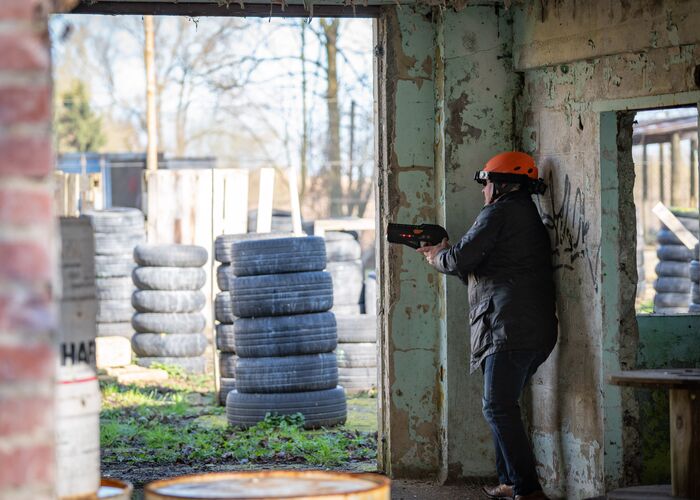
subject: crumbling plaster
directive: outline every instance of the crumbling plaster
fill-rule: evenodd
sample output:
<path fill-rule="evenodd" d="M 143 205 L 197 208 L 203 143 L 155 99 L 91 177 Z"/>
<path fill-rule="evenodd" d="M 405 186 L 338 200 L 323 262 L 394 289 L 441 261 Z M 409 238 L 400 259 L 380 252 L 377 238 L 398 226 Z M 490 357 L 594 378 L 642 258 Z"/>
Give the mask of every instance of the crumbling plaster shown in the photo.
<path fill-rule="evenodd" d="M 638 473 L 637 411 L 633 393 L 605 383 L 609 372 L 636 366 L 637 328 L 633 305 L 635 283 L 634 240 L 633 171 L 628 151 L 629 139 L 621 130 L 631 131 L 630 117 L 614 112 L 635 107 L 632 99 L 697 91 L 694 75 L 699 59 L 695 13 L 689 11 L 689 2 L 641 2 L 633 8 L 622 9 L 594 2 L 584 4 L 573 0 L 515 9 L 514 58 L 522 72 L 523 86 L 517 107 L 516 134 L 522 148 L 535 156 L 550 186 L 549 194 L 541 199 L 541 208 L 553 237 L 561 339 L 552 359 L 539 371 L 532 385 L 533 416 L 531 420 L 535 450 L 549 491 L 572 498 L 603 493 L 608 488 L 635 481 Z M 595 43 L 580 51 L 574 42 L 589 32 Z M 683 36 L 658 35 L 660 18 L 674 21 L 663 26 Z M 629 26 L 636 26 L 637 36 L 631 37 Z M 650 30 L 658 32 L 651 41 L 647 36 Z M 606 100 L 617 104 L 606 107 Z"/>
<path fill-rule="evenodd" d="M 480 413 L 480 375 L 467 375 L 468 344 L 467 301 L 462 283 L 431 272 L 413 250 L 383 244 L 383 229 L 389 220 L 411 223 L 434 221 L 445 225 L 454 241 L 467 230 L 483 201 L 471 175 L 493 154 L 512 147 L 533 153 L 551 189 L 537 202 L 552 237 L 560 323 L 560 341 L 553 355 L 536 374 L 525 402 L 541 477 L 548 492 L 569 498 L 595 496 L 616 485 L 635 480 L 638 466 L 635 444 L 636 406 L 633 394 L 605 383 L 608 372 L 636 366 L 637 332 L 633 308 L 634 286 L 634 210 L 630 193 L 634 180 L 628 148 L 631 115 L 616 113 L 629 108 L 686 103 L 698 86 L 696 66 L 700 63 L 696 15 L 685 1 L 655 1 L 620 8 L 603 3 L 564 0 L 517 4 L 507 11 L 497 5 L 471 3 L 461 12 L 414 7 L 387 8 L 378 22 L 379 76 L 379 252 L 381 256 L 383 385 L 380 463 L 386 471 L 397 477 L 429 476 L 444 480 L 493 475 L 491 440 Z M 588 32 L 596 35 L 584 50 L 577 48 L 577 41 Z"/>

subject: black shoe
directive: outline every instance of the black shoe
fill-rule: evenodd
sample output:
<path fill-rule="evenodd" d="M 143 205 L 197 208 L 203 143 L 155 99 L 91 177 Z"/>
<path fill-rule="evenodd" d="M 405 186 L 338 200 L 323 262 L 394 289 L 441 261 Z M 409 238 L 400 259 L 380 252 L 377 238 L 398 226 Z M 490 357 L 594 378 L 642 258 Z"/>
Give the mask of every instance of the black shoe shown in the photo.
<path fill-rule="evenodd" d="M 512 499 L 514 494 L 512 485 L 500 484 L 492 487 L 487 486 L 483 486 L 482 490 L 486 496 L 490 499 Z"/>

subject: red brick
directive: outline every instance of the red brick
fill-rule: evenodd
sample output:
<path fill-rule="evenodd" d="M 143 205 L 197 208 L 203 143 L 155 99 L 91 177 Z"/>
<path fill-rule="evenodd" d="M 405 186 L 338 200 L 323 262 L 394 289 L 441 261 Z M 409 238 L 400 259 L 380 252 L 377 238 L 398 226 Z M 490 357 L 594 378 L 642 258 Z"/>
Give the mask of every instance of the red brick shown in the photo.
<path fill-rule="evenodd" d="M 54 373 L 55 353 L 53 347 L 47 343 L 37 343 L 30 346 L 0 346 L 0 384 L 13 382 L 34 381 L 45 381 L 51 379 Z"/>
<path fill-rule="evenodd" d="M 0 70 L 13 70 L 17 71 L 30 70 L 49 70 L 50 64 L 49 42 L 47 38 L 38 36 L 28 32 L 13 33 L 0 35 L 0 40 Z"/>
<path fill-rule="evenodd" d="M 41 0 L 2 0 L 0 7 L 0 19 L 4 20 L 9 19 L 26 20 L 30 20 L 44 17 L 47 9 L 45 2 Z"/>
<path fill-rule="evenodd" d="M 13 87 L 0 88 L 0 125 L 14 124 L 19 123 L 33 123 L 50 120 L 51 110 L 51 94 L 48 86 L 40 86 L 38 87 Z"/>
<path fill-rule="evenodd" d="M 0 278 L 4 278 L 13 280 L 33 283 L 48 282 L 51 277 L 51 272 L 48 254 L 46 247 L 33 242 L 6 242 L 0 244 Z"/>
<path fill-rule="evenodd" d="M 15 488 L 32 485 L 38 486 L 43 483 L 52 482 L 54 478 L 54 447 L 47 445 L 35 445 L 7 451 L 0 451 L 0 484 L 0 488 Z"/>
<path fill-rule="evenodd" d="M 47 289 L 41 296 L 34 293 L 0 295 L 0 332 L 10 333 L 15 332 L 21 332 L 22 335 L 26 335 L 26 332 L 42 332 L 45 334 L 51 330 L 55 321 L 51 306 L 51 301 Z"/>
<path fill-rule="evenodd" d="M 20 189 L 0 188 L 0 222 L 18 225 L 24 224 L 41 223 L 50 221 L 53 214 L 53 200 L 49 193 L 42 191 L 34 191 L 27 189 Z"/>
<path fill-rule="evenodd" d="M 52 414 L 49 410 L 53 404 L 52 398 L 41 398 L 34 396 L 34 397 L 22 399 L 0 399 L 0 438 L 7 436 L 17 436 L 23 434 L 31 434 L 46 427 L 52 420 Z"/>
<path fill-rule="evenodd" d="M 0 137 L 0 174 L 21 175 L 35 177 L 45 176 L 51 172 L 52 168 L 52 151 L 51 140 L 47 133 L 47 136 L 31 137 L 20 137 L 8 136 Z"/>

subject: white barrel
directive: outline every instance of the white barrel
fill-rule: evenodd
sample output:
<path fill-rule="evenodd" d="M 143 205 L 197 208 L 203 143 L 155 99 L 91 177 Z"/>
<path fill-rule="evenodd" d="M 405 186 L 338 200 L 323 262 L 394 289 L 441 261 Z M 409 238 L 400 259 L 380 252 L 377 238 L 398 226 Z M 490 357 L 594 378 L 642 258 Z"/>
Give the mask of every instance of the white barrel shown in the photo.
<path fill-rule="evenodd" d="M 57 384 L 55 393 L 57 488 L 59 498 L 95 497 L 100 486 L 99 416 L 100 406 L 100 395 L 96 372 L 96 319 L 97 307 L 94 284 L 94 251 L 93 232 L 88 220 L 72 218 L 61 218 L 61 237 L 62 241 L 60 285 L 56 291 L 59 301 L 59 327 L 57 333 Z"/>

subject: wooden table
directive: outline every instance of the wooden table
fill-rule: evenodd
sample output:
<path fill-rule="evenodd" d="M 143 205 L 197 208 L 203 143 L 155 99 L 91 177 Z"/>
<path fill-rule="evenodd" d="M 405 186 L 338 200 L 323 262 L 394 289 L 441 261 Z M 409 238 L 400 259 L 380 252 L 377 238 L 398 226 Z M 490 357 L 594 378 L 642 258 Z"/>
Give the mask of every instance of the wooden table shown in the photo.
<path fill-rule="evenodd" d="M 673 497 L 683 497 L 693 499 L 700 499 L 700 369 L 666 369 L 636 370 L 613 373 L 609 377 L 609 384 L 647 388 L 669 388 L 670 416 L 670 438 L 672 493 Z"/>

